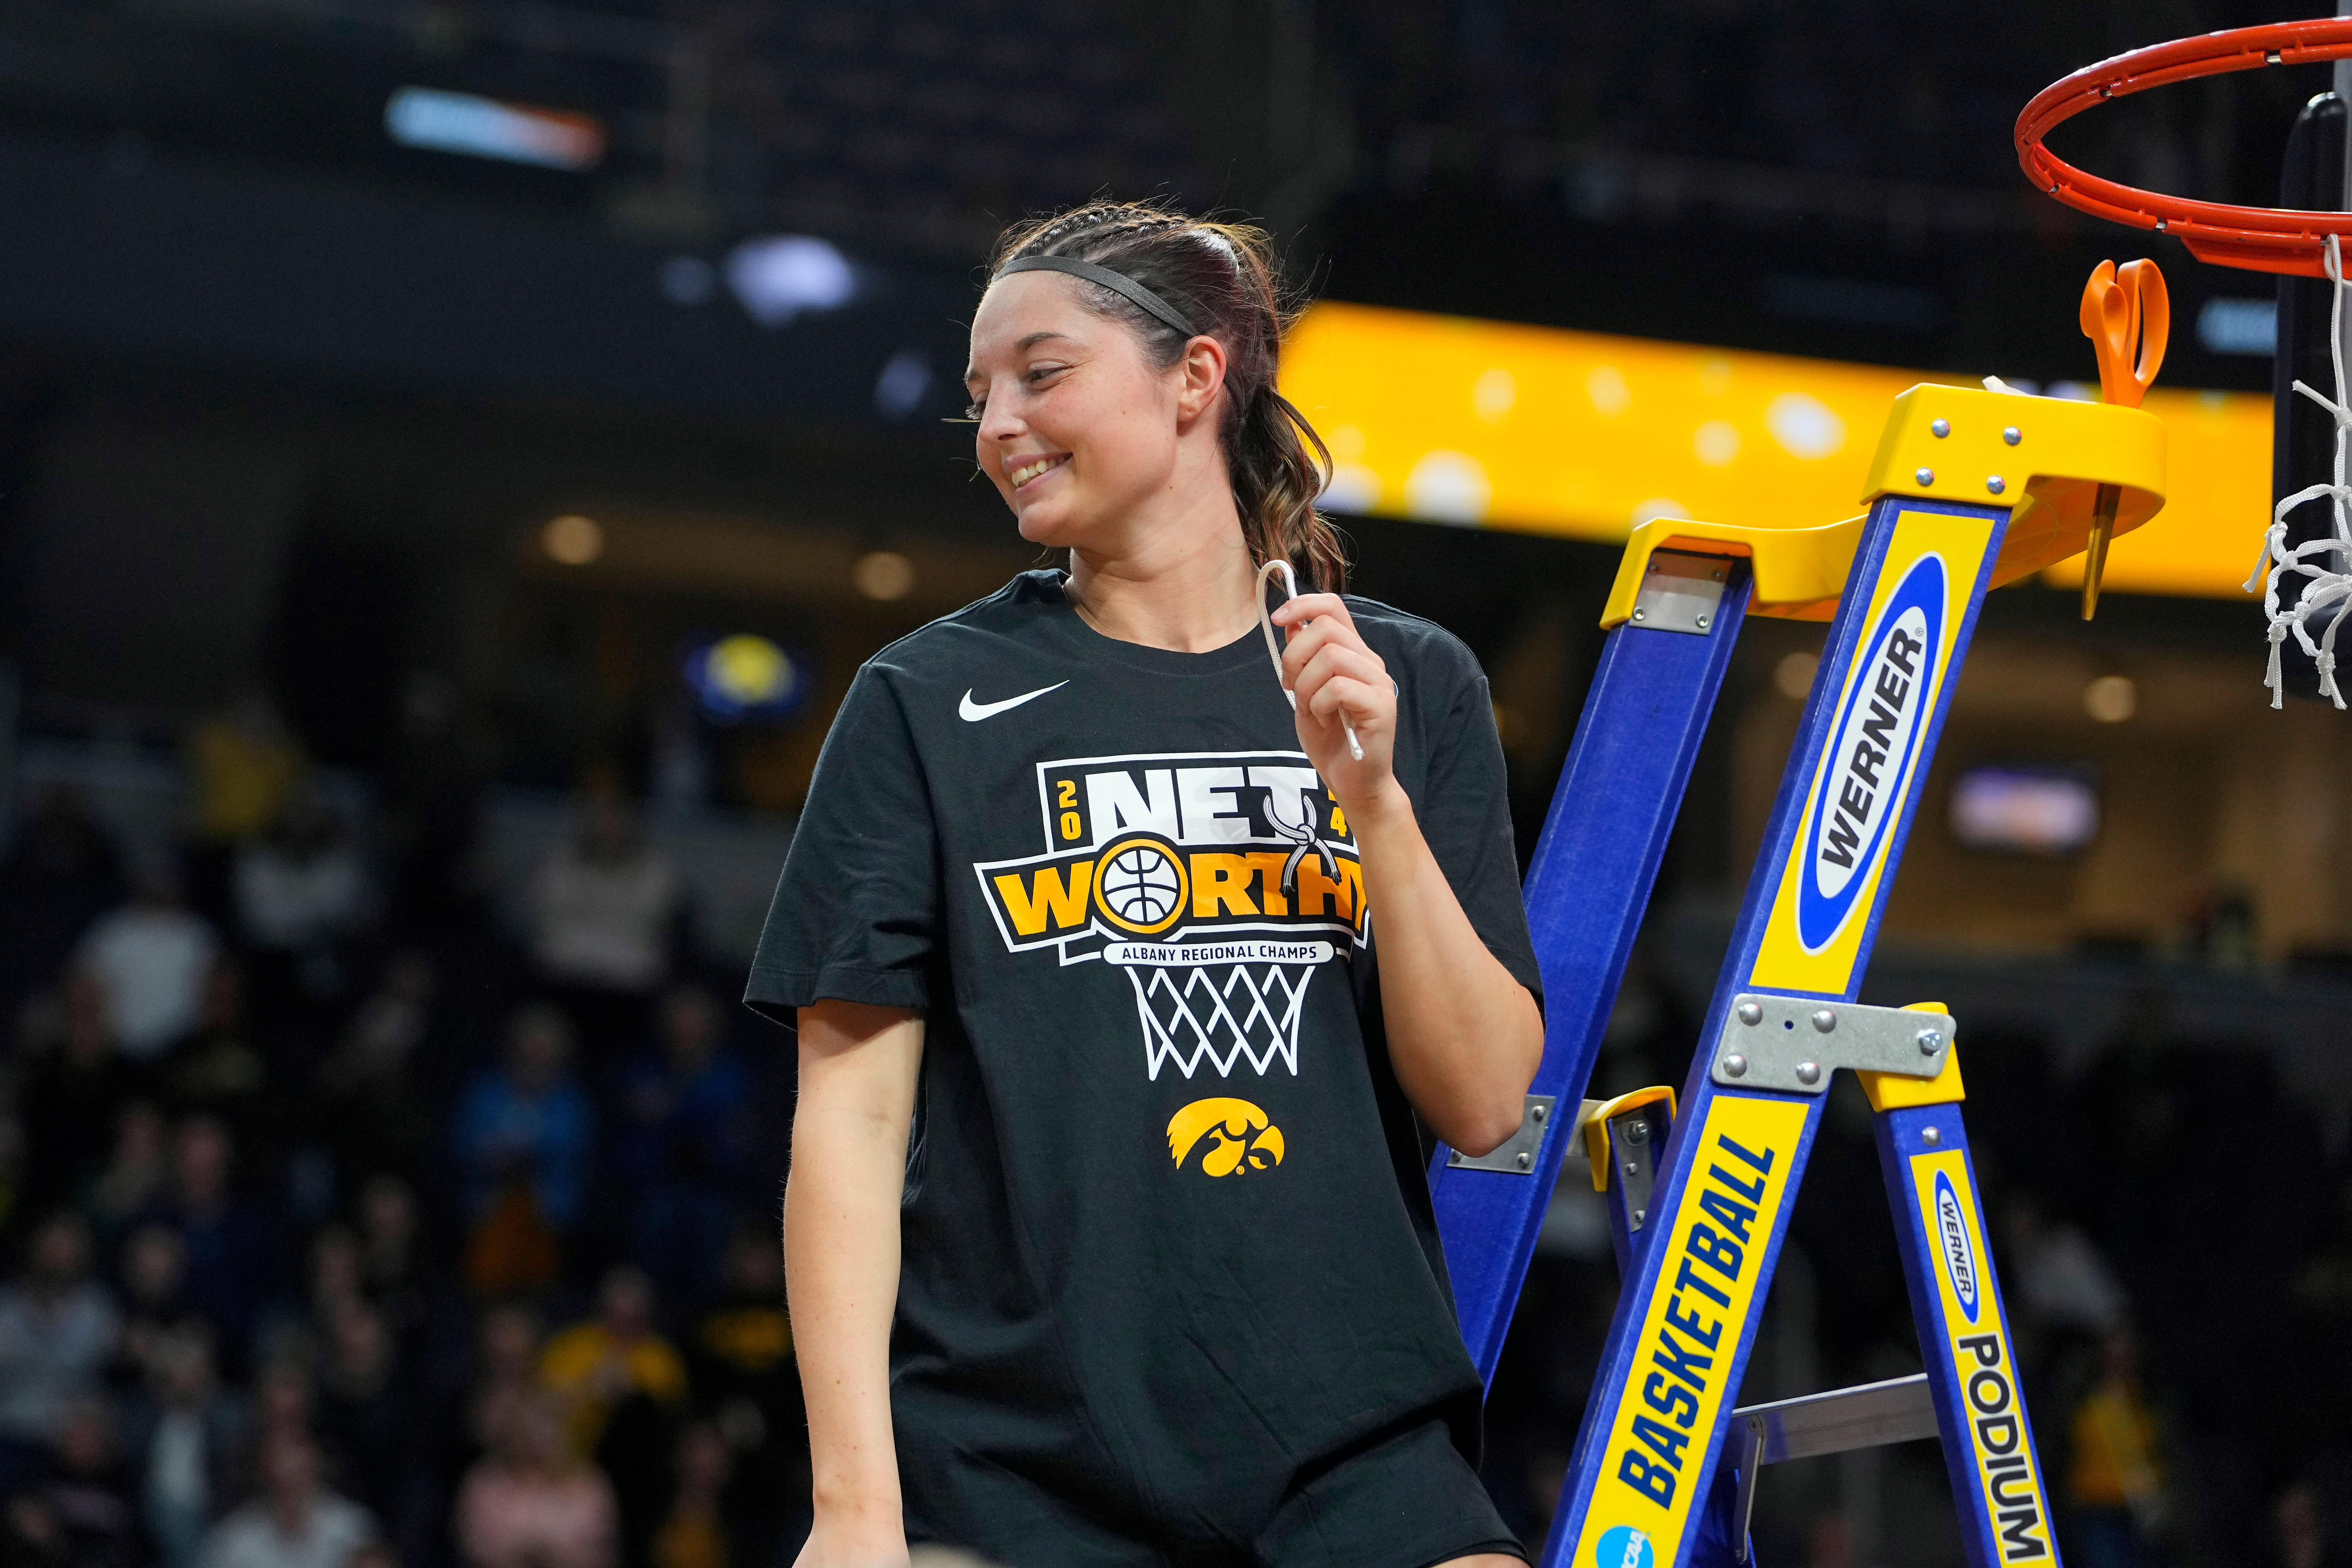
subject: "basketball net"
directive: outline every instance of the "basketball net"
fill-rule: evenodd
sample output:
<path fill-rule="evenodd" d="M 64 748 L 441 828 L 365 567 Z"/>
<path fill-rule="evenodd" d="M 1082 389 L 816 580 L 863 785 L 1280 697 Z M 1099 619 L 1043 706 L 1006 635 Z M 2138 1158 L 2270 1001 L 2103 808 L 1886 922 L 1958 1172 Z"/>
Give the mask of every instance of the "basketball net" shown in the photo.
<path fill-rule="evenodd" d="M 2335 424 L 2332 482 L 2307 487 L 2278 500 L 2259 562 L 2244 586 L 2249 594 L 2263 586 L 2270 651 L 2264 684 L 2272 691 L 2272 708 L 2283 708 L 2282 644 L 2291 633 L 2316 667 L 2320 690 L 2340 711 L 2347 707 L 2336 677 L 2336 639 L 2346 617 L 2331 616 L 2315 640 L 2307 624 L 2317 612 L 2352 601 L 2352 572 L 2346 569 L 2352 557 L 2352 484 L 2347 484 L 2347 432 L 2352 430 L 2352 396 L 2347 396 L 2343 331 L 2346 286 L 2337 236 L 2327 236 L 2323 260 L 2331 289 L 2330 342 L 2334 388 L 2332 400 L 2297 379 L 2292 388 L 2326 411 Z M 2287 514 L 2298 506 L 2325 497 L 2331 503 L 2331 534 L 2291 548 L 2287 543 Z M 2306 579 L 2294 605 L 2282 607 L 2281 585 L 2289 574 Z"/>

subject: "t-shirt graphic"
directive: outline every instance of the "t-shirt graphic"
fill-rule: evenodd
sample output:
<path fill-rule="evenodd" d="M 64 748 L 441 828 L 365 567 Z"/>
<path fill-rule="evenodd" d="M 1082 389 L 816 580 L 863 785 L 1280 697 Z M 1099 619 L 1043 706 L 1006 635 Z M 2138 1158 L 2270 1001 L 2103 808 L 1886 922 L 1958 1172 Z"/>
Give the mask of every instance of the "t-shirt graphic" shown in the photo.
<path fill-rule="evenodd" d="M 1137 1058 L 1149 1080 L 1171 1068 L 1189 1079 L 1208 1068 L 1224 1079 L 1240 1070 L 1298 1074 L 1299 1026 L 1309 986 L 1321 967 L 1350 955 L 1368 934 L 1362 875 L 1344 815 L 1301 752 L 1156 753 L 1041 762 L 1036 775 L 1045 854 L 972 866 L 1002 939 L 1013 952 L 1051 949 L 1064 964 L 1099 960 L 1123 971 L 1134 994 L 1142 1044 Z"/>

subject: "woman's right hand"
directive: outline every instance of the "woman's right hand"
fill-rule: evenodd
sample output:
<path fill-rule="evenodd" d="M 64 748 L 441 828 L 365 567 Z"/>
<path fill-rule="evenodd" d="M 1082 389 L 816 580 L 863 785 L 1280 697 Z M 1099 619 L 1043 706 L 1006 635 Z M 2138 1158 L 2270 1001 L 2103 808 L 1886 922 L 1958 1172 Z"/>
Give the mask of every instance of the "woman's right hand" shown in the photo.
<path fill-rule="evenodd" d="M 794 1562 L 794 1568 L 909 1568 L 909 1552 L 901 1528 L 856 1528 L 830 1524 L 820 1517 Z"/>

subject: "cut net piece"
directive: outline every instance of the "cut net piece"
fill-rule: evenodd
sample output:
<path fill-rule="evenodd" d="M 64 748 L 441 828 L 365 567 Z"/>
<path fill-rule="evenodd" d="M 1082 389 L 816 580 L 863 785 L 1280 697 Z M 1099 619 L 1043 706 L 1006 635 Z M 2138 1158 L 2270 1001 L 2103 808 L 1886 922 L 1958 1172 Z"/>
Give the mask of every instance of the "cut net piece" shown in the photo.
<path fill-rule="evenodd" d="M 2347 290 L 2338 237 L 2330 234 L 2325 241 L 2324 268 L 2332 289 L 2329 335 L 2334 385 L 2332 400 L 2298 380 L 2292 388 L 2326 411 L 2335 424 L 2332 482 L 2308 487 L 2279 500 L 2258 561 L 2244 587 L 2248 593 L 2263 590 L 2270 650 L 2264 684 L 2272 692 L 2272 708 L 2282 709 L 2284 689 L 2281 649 L 2286 637 L 2292 634 L 2316 667 L 2320 690 L 2340 711 L 2347 707 L 2336 676 L 2336 639 L 2346 616 L 2330 615 L 2315 640 L 2307 625 L 2314 616 L 2352 599 L 2352 487 L 2347 484 L 2347 432 L 2352 432 L 2352 396 L 2347 396 L 2342 321 Z M 2295 546 L 2287 545 L 2288 512 L 2324 497 L 2331 503 L 2330 534 Z M 2290 574 L 2305 579 L 2293 605 L 2282 607 L 2281 585 Z"/>
<path fill-rule="evenodd" d="M 1131 966 L 1123 968 L 1133 988 L 1145 1038 L 1148 1077 L 1154 1081 L 1163 1065 L 1173 1064 L 1189 1079 L 1205 1059 L 1224 1078 L 1244 1059 L 1262 1077 L 1278 1059 L 1295 1077 L 1297 1073 L 1297 1040 L 1306 995 L 1317 965 L 1235 963 L 1183 968 Z"/>

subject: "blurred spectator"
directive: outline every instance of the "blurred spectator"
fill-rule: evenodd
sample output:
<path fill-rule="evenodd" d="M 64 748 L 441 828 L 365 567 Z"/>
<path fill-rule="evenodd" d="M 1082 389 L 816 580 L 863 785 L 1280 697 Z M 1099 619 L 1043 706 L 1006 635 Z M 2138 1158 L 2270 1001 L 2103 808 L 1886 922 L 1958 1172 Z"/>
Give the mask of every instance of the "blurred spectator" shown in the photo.
<path fill-rule="evenodd" d="M 612 1483 L 618 1510 L 623 1557 L 630 1564 L 645 1563 L 668 1499 L 677 1428 L 689 1390 L 683 1363 L 675 1349 L 655 1331 L 653 1289 L 641 1270 L 626 1265 L 608 1271 L 599 1288 L 597 1318 L 553 1335 L 541 1359 L 541 1375 L 549 1387 L 571 1401 L 570 1432 L 577 1452 L 593 1458 Z"/>
<path fill-rule="evenodd" d="M 133 1459 L 140 1513 L 164 1568 L 184 1568 L 196 1562 L 206 1531 L 236 1495 L 240 1458 L 247 1447 L 248 1415 L 240 1401 L 218 1384 L 209 1332 L 193 1322 L 159 1334 L 147 1359 L 150 1375 L 142 1397 L 132 1400 L 127 1447 Z"/>
<path fill-rule="evenodd" d="M 321 1458 L 315 1446 L 299 1435 L 280 1432 L 265 1438 L 260 1453 L 260 1495 L 228 1515 L 205 1538 L 199 1559 L 205 1568 L 348 1568 L 353 1555 L 377 1534 L 373 1520 L 357 1504 L 326 1490 L 321 1484 Z"/>
<path fill-rule="evenodd" d="M 560 989 L 593 1049 L 601 1055 L 643 1038 L 643 1002 L 667 977 L 680 900 L 678 879 L 666 860 L 649 845 L 614 788 L 604 782 L 591 786 L 585 801 L 586 819 L 580 832 L 549 858 L 537 874 L 531 892 L 532 951 L 542 977 Z"/>
<path fill-rule="evenodd" d="M 190 734 L 189 748 L 194 778 L 196 829 L 201 837 L 215 844 L 235 844 L 255 836 L 275 819 L 306 769 L 301 750 L 276 706 L 266 694 L 256 691 L 242 695 L 231 709 L 201 723 Z"/>
<path fill-rule="evenodd" d="M 206 976 L 201 1014 L 194 1031 L 176 1045 L 159 1065 L 157 1088 L 174 1113 L 204 1112 L 219 1118 L 250 1157 L 258 1160 L 276 1131 L 269 1062 L 255 1041 L 246 1017 L 245 976 L 236 962 L 223 956 Z"/>
<path fill-rule="evenodd" d="M 730 1568 L 730 1540 L 722 1521 L 719 1500 L 731 1471 L 732 1458 L 727 1440 L 713 1424 L 695 1421 L 682 1430 L 676 1448 L 677 1485 L 667 1514 L 654 1537 L 650 1552 L 652 1568 Z"/>
<path fill-rule="evenodd" d="M 696 1322 L 686 1347 L 691 1385 L 736 1454 L 722 1501 L 734 1562 L 745 1564 L 774 1563 L 792 1525 L 805 1521 L 811 1481 L 803 1406 L 784 1300 L 781 1246 L 777 1236 L 761 1226 L 740 1225 L 729 1244 L 722 1267 L 723 1300 Z"/>
<path fill-rule="evenodd" d="M 248 841 L 235 858 L 232 885 L 238 928 L 256 948 L 307 955 L 323 953 L 363 929 L 373 912 L 373 893 L 366 866 L 336 817 L 312 795 L 304 793 L 289 801 L 263 837 Z"/>
<path fill-rule="evenodd" d="M 671 1408 L 683 1403 L 688 1387 L 684 1363 L 674 1347 L 656 1331 L 654 1292 L 643 1271 L 625 1265 L 608 1271 L 599 1286 L 596 1317 L 557 1332 L 549 1342 L 540 1359 L 541 1376 L 550 1388 L 570 1399 L 570 1430 L 576 1448 L 583 1454 L 594 1452 L 616 1407 L 639 1396 Z"/>
<path fill-rule="evenodd" d="M 119 858 L 78 794 L 62 787 L 47 790 L 35 804 L 0 868 L 0 1005 L 11 1005 L 37 987 L 49 984 L 65 967 L 77 942 L 98 917 L 121 901 L 123 887 Z"/>
<path fill-rule="evenodd" d="M 2066 1555 L 2092 1568 L 2139 1568 L 2169 1561 L 2162 1548 L 2171 1516 L 2160 1452 L 2161 1434 L 2140 1379 L 2137 1342 L 2130 1328 L 2118 1326 L 2103 1337 L 2097 1381 L 2075 1409 L 2070 1421 L 2071 1459 L 2064 1485 Z"/>
<path fill-rule="evenodd" d="M 467 1474 L 457 1502 L 456 1531 L 463 1556 L 471 1568 L 614 1568 L 617 1559 L 617 1510 L 611 1487 L 603 1475 L 581 1460 L 565 1438 L 562 1411 L 551 1396 L 541 1392 L 520 1397 L 505 1407 L 492 1432 L 493 1452 Z"/>
<path fill-rule="evenodd" d="M 109 1030 L 121 1052 L 133 1062 L 152 1062 L 198 1025 L 201 1017 L 205 986 L 220 948 L 211 927 L 186 908 L 178 879 L 167 867 L 150 867 L 138 877 L 131 900 L 101 919 L 89 930 L 77 950 L 76 963 L 102 985 Z"/>
<path fill-rule="evenodd" d="M 49 1473 L 33 1494 L 62 1539 L 61 1559 L 72 1568 L 144 1568 L 151 1555 L 137 1513 L 130 1479 L 121 1465 L 112 1415 L 102 1399 L 83 1394 L 69 1401 L 59 1415 Z"/>
<path fill-rule="evenodd" d="M 216 1119 L 198 1114 L 182 1122 L 174 1139 L 172 1184 L 155 1209 L 156 1219 L 175 1230 L 186 1251 L 185 1293 L 190 1306 L 209 1319 L 220 1333 L 224 1357 L 233 1367 L 241 1360 L 257 1310 L 272 1284 L 267 1234 L 261 1220 L 235 1195 L 230 1181 L 236 1148 L 227 1131 Z"/>
<path fill-rule="evenodd" d="M 308 1303 L 307 1336 L 322 1342 L 331 1334 L 333 1324 L 341 1313 L 367 1307 L 362 1287 L 359 1247 L 351 1231 L 338 1224 L 320 1226 L 312 1236 L 308 1262 L 307 1283 Z"/>
<path fill-rule="evenodd" d="M 258 1482 L 260 1451 L 275 1437 L 296 1437 L 308 1440 L 313 1426 L 314 1396 L 310 1377 L 303 1365 L 289 1359 L 267 1363 L 253 1380 L 253 1450 L 246 1468 L 248 1486 Z"/>
<path fill-rule="evenodd" d="M 541 1337 L 539 1321 L 523 1306 L 510 1303 L 493 1307 L 482 1314 L 478 1332 L 478 1346 L 475 1378 L 465 1405 L 467 1435 L 478 1449 L 487 1452 L 496 1447 L 499 1426 L 517 1401 L 544 1391 L 538 1373 Z"/>
<path fill-rule="evenodd" d="M 150 1223 L 131 1231 L 120 1250 L 119 1274 L 121 1283 L 121 1324 L 115 1346 L 115 1382 L 119 1384 L 136 1384 L 150 1376 L 153 1355 L 165 1336 L 196 1326 L 209 1335 L 210 1326 L 190 1311 L 185 1297 L 186 1248 L 177 1230 Z"/>
<path fill-rule="evenodd" d="M 69 1398 L 99 1384 L 121 1320 L 110 1293 L 91 1277 L 91 1240 L 88 1223 L 70 1210 L 50 1216 L 33 1233 L 20 1281 L 0 1290 L 0 1438 L 21 1445 L 44 1445 L 57 1437 Z"/>
<path fill-rule="evenodd" d="M 375 990 L 359 1006 L 332 1054 L 321 1065 L 314 1086 L 313 1121 L 346 1172 L 373 1173 L 404 1169 L 429 1136 L 429 1122 L 412 1084 L 412 1062 L 428 1027 L 437 980 L 432 964 L 424 954 L 411 951 L 396 953 L 387 964 Z"/>
<path fill-rule="evenodd" d="M 61 1032 L 55 1047 L 39 1055 L 26 1071 L 21 1098 L 30 1156 L 28 1200 L 41 1205 L 70 1200 L 96 1173 L 117 1131 L 119 1116 L 136 1088 L 140 1072 L 120 1056 L 109 1029 L 103 988 L 93 975 L 77 973 L 67 977 L 62 998 Z"/>
<path fill-rule="evenodd" d="M 327 1323 L 317 1418 L 320 1439 L 345 1489 L 383 1521 L 397 1517 L 407 1499 L 415 1468 L 411 1401 L 401 1379 L 396 1340 L 380 1312 L 355 1302 L 340 1310 Z"/>
<path fill-rule="evenodd" d="M 140 1098 L 124 1105 L 116 1120 L 110 1156 L 89 1190 L 84 1205 L 97 1225 L 103 1242 L 119 1242 L 126 1228 L 156 1205 L 169 1175 L 168 1122 L 153 1101 Z"/>
<path fill-rule="evenodd" d="M 720 1046 L 720 1016 L 709 994 L 698 987 L 679 987 L 665 997 L 660 1014 L 661 1053 L 641 1055 L 629 1063 L 624 1075 L 621 1121 L 614 1161 L 634 1204 L 634 1254 L 665 1292 L 691 1302 L 708 1298 L 739 1201 L 751 1152 L 751 1076 L 739 1058 Z"/>
<path fill-rule="evenodd" d="M 457 1115 L 452 1144 L 462 1173 L 468 1222 L 467 1274 L 477 1290 L 492 1295 L 538 1288 L 551 1280 L 561 1261 L 561 1239 L 580 1219 L 593 1146 L 593 1117 L 588 1097 L 569 1073 L 572 1033 L 562 1013 L 541 1004 L 520 1010 L 509 1026 L 505 1062 L 499 1069 L 481 1073 L 467 1089 Z"/>
<path fill-rule="evenodd" d="M 415 1193 L 403 1178 L 387 1173 L 369 1178 L 361 1189 L 356 1209 L 362 1287 L 372 1300 L 404 1322 L 415 1316 L 424 1287 L 420 1218 Z"/>
<path fill-rule="evenodd" d="M 2099 1250 L 2076 1225 L 2050 1218 L 2039 1196 L 2021 1189 L 2012 1194 L 2003 1209 L 2004 1238 L 2003 1268 L 2014 1281 L 2014 1295 L 2028 1314 L 2044 1327 L 2064 1332 L 2098 1336 L 2122 1324 L 2128 1305 L 2122 1287 Z"/>

